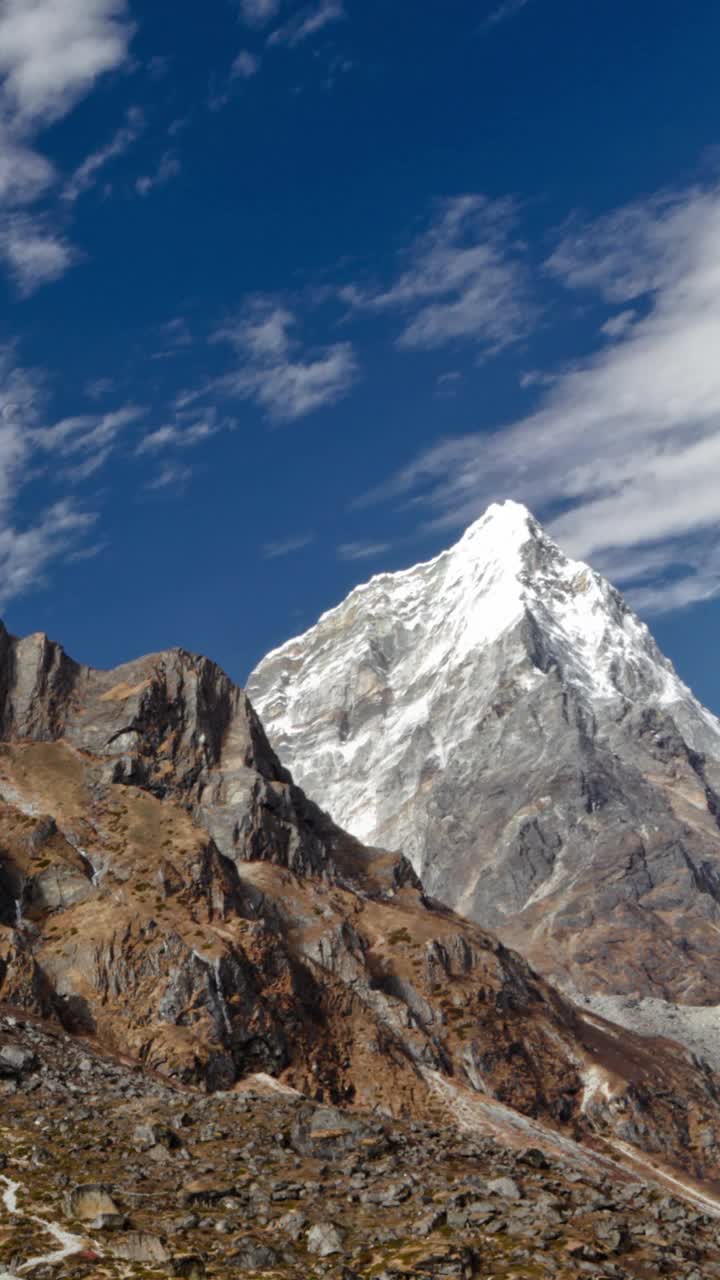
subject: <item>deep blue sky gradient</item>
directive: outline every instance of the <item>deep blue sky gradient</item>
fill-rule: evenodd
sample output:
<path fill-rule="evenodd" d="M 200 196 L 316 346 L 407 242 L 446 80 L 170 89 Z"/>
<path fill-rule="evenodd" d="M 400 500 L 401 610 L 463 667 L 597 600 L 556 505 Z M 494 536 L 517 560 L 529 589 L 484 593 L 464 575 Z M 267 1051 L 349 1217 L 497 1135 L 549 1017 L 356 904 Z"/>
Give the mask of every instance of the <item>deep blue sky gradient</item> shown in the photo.
<path fill-rule="evenodd" d="M 370 573 L 405 566 L 438 552 L 460 532 L 429 529 L 414 507 L 401 501 L 357 508 L 352 503 L 442 436 L 497 428 L 530 412 L 542 391 L 519 384 L 523 370 L 555 368 L 589 354 L 598 345 L 596 317 L 571 304 L 548 278 L 543 317 L 526 341 L 481 361 L 470 343 L 417 352 L 397 350 L 398 316 L 366 310 L 349 318 L 333 292 L 338 283 L 390 279 L 407 244 L 427 225 L 435 200 L 468 192 L 517 199 L 530 261 L 541 264 L 562 224 L 576 211 L 591 218 L 663 188 L 689 184 L 716 165 L 720 128 L 717 57 L 720 46 L 720 7 L 711 1 L 531 0 L 508 20 L 483 28 L 495 4 L 460 0 L 346 0 L 347 17 L 296 48 L 266 48 L 267 31 L 243 27 L 229 1 L 170 5 L 130 0 L 137 27 L 131 65 L 103 79 L 86 99 L 42 136 L 42 148 L 65 175 L 110 138 L 131 104 L 143 108 L 144 134 L 75 205 L 69 228 L 85 259 L 60 280 L 23 299 L 5 279 L 0 286 L 0 340 L 15 340 L 23 363 L 46 371 L 49 420 L 135 403 L 148 409 L 106 466 L 83 487 L 81 501 L 101 513 L 93 537 L 105 546 L 94 558 L 57 561 L 34 589 L 8 602 L 6 623 L 15 633 L 46 630 L 80 660 L 107 667 L 142 652 L 177 645 L 208 653 L 240 680 L 267 649 L 305 627 Z M 289 299 L 308 347 L 353 340 L 361 374 L 347 396 L 294 422 L 274 425 L 254 402 L 216 399 L 219 410 L 237 418 L 237 429 L 220 432 L 181 459 L 192 471 L 184 486 L 163 491 L 145 488 L 162 458 L 133 456 L 142 433 L 164 424 L 173 397 L 226 373 L 230 352 L 211 338 L 255 293 Z M 709 602 L 651 621 L 658 640 L 703 701 L 720 712 L 720 605 Z M 29 520 L 59 493 L 53 469 L 34 475 L 18 496 L 18 520 Z M 176 154 L 181 172 L 143 199 L 134 191 L 137 175 L 153 172 L 166 149 Z M 182 316 L 192 340 L 163 358 L 161 326 Z M 230 81 L 230 63 L 242 47 L 263 60 L 256 76 Z M 337 546 L 358 540 L 388 545 L 362 562 L 338 558 Z M 315 540 L 294 554 L 266 559 L 262 545 L 308 534 Z M 96 402 L 84 390 L 96 379 L 111 379 L 113 387 Z M 438 393 L 439 376 L 461 372 L 452 395 Z M 161 75 L 149 65 L 160 55 L 168 60 Z"/>

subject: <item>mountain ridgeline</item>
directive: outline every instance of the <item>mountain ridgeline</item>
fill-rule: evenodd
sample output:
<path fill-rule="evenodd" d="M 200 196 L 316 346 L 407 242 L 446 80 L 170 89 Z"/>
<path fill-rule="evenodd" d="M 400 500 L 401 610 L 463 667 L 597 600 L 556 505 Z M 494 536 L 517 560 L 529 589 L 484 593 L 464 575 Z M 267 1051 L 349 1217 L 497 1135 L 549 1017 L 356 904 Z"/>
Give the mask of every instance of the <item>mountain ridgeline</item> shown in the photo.
<path fill-rule="evenodd" d="M 362 845 L 307 799 L 278 761 L 246 696 L 213 663 L 180 650 L 152 655 L 105 673 L 78 666 L 42 635 L 16 640 L 3 632 L 0 775 L 0 1001 L 184 1087 L 228 1091 L 259 1071 L 314 1100 L 450 1125 L 470 1111 L 479 1127 L 506 1130 L 514 1114 L 533 1122 L 550 1142 L 601 1145 L 614 1160 L 636 1151 L 659 1167 L 711 1179 L 720 1167 L 720 1089 L 712 1072 L 671 1041 L 644 1039 L 579 1010 L 493 935 L 428 898 L 406 858 Z"/>

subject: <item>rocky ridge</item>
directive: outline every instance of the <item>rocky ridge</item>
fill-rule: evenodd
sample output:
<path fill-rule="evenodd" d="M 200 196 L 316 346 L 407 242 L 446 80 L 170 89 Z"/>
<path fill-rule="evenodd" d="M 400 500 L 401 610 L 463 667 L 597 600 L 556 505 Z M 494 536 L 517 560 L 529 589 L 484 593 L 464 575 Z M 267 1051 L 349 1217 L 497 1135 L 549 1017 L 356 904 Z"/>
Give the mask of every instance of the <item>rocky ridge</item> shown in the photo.
<path fill-rule="evenodd" d="M 366 842 L 404 851 L 430 893 L 515 945 L 546 975 L 582 993 L 704 1005 L 720 1004 L 720 723 L 695 700 L 618 592 L 587 566 L 567 558 L 522 507 L 509 502 L 490 509 L 453 548 L 426 564 L 371 579 L 304 634 L 269 654 L 249 678 L 248 688 L 275 749 L 309 795 L 320 797 L 338 823 Z"/>
<path fill-rule="evenodd" d="M 624 1159 L 634 1151 L 683 1174 L 712 1180 L 720 1163 L 720 1087 L 710 1071 L 670 1041 L 642 1039 L 579 1011 L 494 937 L 429 899 L 404 858 L 361 846 L 305 798 L 278 762 L 247 699 L 214 664 L 179 650 L 143 658 L 106 674 L 79 667 L 43 636 L 16 641 L 6 636 L 1 708 L 4 738 L 0 763 L 0 998 L 185 1086 L 227 1091 L 252 1072 L 265 1072 L 316 1101 L 448 1124 L 470 1105 L 477 1124 L 489 1124 L 508 1108 L 574 1141 L 603 1145 Z"/>

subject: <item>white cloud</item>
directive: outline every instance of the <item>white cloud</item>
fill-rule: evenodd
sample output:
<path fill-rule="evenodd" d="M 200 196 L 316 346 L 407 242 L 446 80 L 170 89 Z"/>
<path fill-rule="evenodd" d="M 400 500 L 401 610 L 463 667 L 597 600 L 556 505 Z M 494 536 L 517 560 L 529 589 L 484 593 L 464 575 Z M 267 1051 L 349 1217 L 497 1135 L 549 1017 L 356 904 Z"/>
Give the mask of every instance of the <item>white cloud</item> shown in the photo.
<path fill-rule="evenodd" d="M 408 316 L 398 344 L 410 348 L 434 348 L 462 338 L 490 350 L 498 350 L 525 336 L 536 311 L 529 301 L 521 247 L 512 240 L 515 210 L 510 200 L 492 201 L 481 195 L 471 194 L 443 200 L 430 227 L 413 243 L 407 256 L 408 264 L 386 290 L 351 287 L 341 290 L 341 297 L 353 307 L 405 312 Z"/>
<path fill-rule="evenodd" d="M 109 377 L 99 377 L 88 382 L 84 388 L 86 396 L 92 400 L 98 400 L 103 398 L 112 392 L 115 388 L 115 383 L 113 379 Z"/>
<path fill-rule="evenodd" d="M 237 326 L 227 334 L 228 339 L 238 348 L 246 350 L 251 357 L 261 362 L 271 362 L 284 359 L 289 352 L 291 343 L 290 332 L 294 323 L 294 316 L 286 307 L 267 301 L 259 300 L 239 322 Z"/>
<path fill-rule="evenodd" d="M 240 13 L 246 23 L 255 26 L 261 26 L 267 24 L 276 16 L 280 9 L 282 0 L 240 0 Z"/>
<path fill-rule="evenodd" d="M 146 434 L 137 445 L 135 452 L 137 456 L 160 453 L 171 447 L 188 448 L 199 444 L 222 430 L 233 430 L 237 424 L 235 420 L 230 418 L 221 418 L 214 407 L 202 412 L 176 412 L 174 422 L 162 426 Z"/>
<path fill-rule="evenodd" d="M 55 175 L 53 167 L 47 159 L 27 146 L 14 140 L 0 128 L 0 205 L 21 205 L 30 203 L 38 197 L 53 183 Z"/>
<path fill-rule="evenodd" d="M 0 211 L 0 257 L 6 264 L 22 297 L 28 297 L 40 287 L 61 278 L 79 258 L 79 254 L 68 242 L 61 233 L 55 230 L 47 219 L 40 216 L 17 212 L 4 214 Z"/>
<path fill-rule="evenodd" d="M 78 483 L 89 478 L 97 473 L 107 462 L 112 452 L 112 446 L 106 446 L 96 450 L 82 461 L 75 463 L 63 469 L 62 477 L 72 483 Z"/>
<path fill-rule="evenodd" d="M 435 388 L 435 396 L 448 398 L 456 395 L 458 389 L 463 377 L 462 373 L 458 371 L 449 371 L 439 375 L 436 379 Z"/>
<path fill-rule="evenodd" d="M 120 66 L 125 61 L 134 27 L 129 20 L 126 0 L 0 0 L 0 75 L 3 79 L 0 95 L 5 113 L 11 115 L 17 127 L 56 120 L 65 115 L 92 86 L 99 76 Z"/>
<path fill-rule="evenodd" d="M 28 457 L 28 432 L 35 428 L 39 418 L 43 389 L 41 378 L 17 366 L 12 348 L 0 346 L 0 522 L 4 524 L 15 493 L 20 484 L 21 474 Z"/>
<path fill-rule="evenodd" d="M 594 290 L 610 303 L 625 303 L 672 285 L 691 270 L 697 242 L 707 215 L 706 197 L 699 188 L 690 191 L 662 193 L 644 202 L 636 202 L 589 223 L 571 220 L 558 247 L 546 262 L 546 269 L 570 288 Z"/>
<path fill-rule="evenodd" d="M 268 39 L 268 44 L 273 45 L 285 44 L 290 47 L 294 47 L 322 30 L 330 24 L 342 20 L 347 16 L 342 0 L 319 0 L 319 2 L 302 8 L 289 22 L 272 32 Z"/>
<path fill-rule="evenodd" d="M 23 486 L 33 471 L 34 444 L 36 435 L 41 429 L 41 416 L 44 403 L 44 386 L 42 377 L 17 367 L 12 349 L 0 349 L 0 608 L 16 596 L 41 581 L 50 563 L 68 553 L 85 531 L 95 523 L 95 513 L 82 510 L 68 499 L 52 505 L 38 516 L 33 524 L 20 524 L 14 507 Z"/>
<path fill-rule="evenodd" d="M 266 559 L 280 558 L 301 550 L 315 542 L 315 535 L 311 533 L 304 534 L 292 536 L 282 540 L 267 542 L 262 546 L 262 556 Z"/>
<path fill-rule="evenodd" d="M 277 420 L 292 421 L 318 409 L 335 403 L 345 395 L 355 379 L 357 367 L 351 344 L 344 343 L 335 345 L 313 359 L 293 360 L 244 371 L 231 378 L 230 385 L 238 394 L 251 396 Z"/>
<path fill-rule="evenodd" d="M 535 387 L 549 387 L 558 381 L 558 373 L 551 374 L 540 370 L 535 369 L 523 372 L 519 378 L 519 384 L 524 389 Z"/>
<path fill-rule="evenodd" d="M 61 474 L 69 481 L 78 482 L 88 478 L 99 470 L 109 458 L 126 427 L 134 424 L 145 415 L 146 410 L 138 406 L 126 406 L 122 409 L 99 415 L 88 414 L 65 419 L 49 427 L 38 428 L 29 432 L 29 442 L 41 453 L 50 454 L 56 459 L 67 463 Z"/>
<path fill-rule="evenodd" d="M 76 170 L 66 184 L 61 197 L 67 202 L 72 203 L 81 195 L 95 184 L 98 174 L 114 159 L 125 153 L 139 137 L 144 127 L 144 119 L 143 112 L 135 106 L 127 111 L 125 124 L 118 129 L 110 141 L 103 147 L 90 154 Z"/>
<path fill-rule="evenodd" d="M 356 541 L 342 544 L 337 547 L 337 554 L 340 559 L 354 561 L 368 559 L 384 553 L 390 549 L 391 544 L 385 542 Z"/>
<path fill-rule="evenodd" d="M 239 359 L 239 367 L 221 379 L 216 385 L 227 394 L 254 400 L 276 421 L 292 421 L 318 409 L 335 403 L 345 395 L 356 380 L 358 368 L 352 344 L 346 342 L 335 344 L 317 351 L 303 352 L 299 341 L 294 335 L 297 320 L 287 308 L 268 299 L 257 299 L 233 325 L 217 333 L 214 340 L 231 344 Z"/>
<path fill-rule="evenodd" d="M 488 30 L 516 16 L 520 11 L 526 7 L 530 0 L 506 0 L 489 13 L 486 19 L 481 24 L 481 31 Z"/>
<path fill-rule="evenodd" d="M 152 190 L 165 185 L 180 173 L 181 165 L 176 153 L 172 151 L 167 151 L 162 155 L 157 171 L 152 175 L 145 175 L 138 178 L 135 184 L 138 194 L 144 197 L 150 194 Z"/>
<path fill-rule="evenodd" d="M 170 491 L 180 492 L 185 489 L 192 476 L 192 469 L 188 466 L 176 462 L 172 462 L 163 465 L 154 477 L 144 486 L 151 491 Z"/>
<path fill-rule="evenodd" d="M 48 566 L 68 553 L 75 539 L 95 524 L 95 513 L 82 512 L 65 499 L 49 508 L 34 526 L 19 529 L 9 524 L 0 525 L 0 608 L 4 608 L 9 601 L 42 582 Z"/>
<path fill-rule="evenodd" d="M 144 408 L 137 406 L 127 406 L 122 409 L 101 415 L 80 415 L 62 420 L 50 427 L 36 429 L 31 432 L 32 442 L 45 451 L 58 452 L 65 456 L 88 451 L 115 441 L 120 432 L 127 426 L 139 420 L 147 412 Z"/>
<path fill-rule="evenodd" d="M 141 456 L 145 454 L 158 452 L 169 446 L 177 443 L 179 434 L 178 428 L 174 425 L 166 425 L 156 429 L 144 436 L 137 446 L 135 451 L 136 455 Z"/>
<path fill-rule="evenodd" d="M 13 347 L 0 348 L 0 608 L 16 596 L 44 583 L 47 571 L 55 562 L 73 563 L 96 555 L 107 545 L 97 538 L 89 545 L 85 537 L 98 521 L 98 514 L 67 495 L 40 512 L 31 523 L 19 519 L 18 506 L 25 484 L 41 475 L 65 488 L 92 479 L 124 441 L 128 430 L 142 419 L 147 410 L 134 404 L 110 412 L 75 415 L 46 425 L 46 380 L 43 374 L 22 369 L 17 364 Z M 168 464 L 154 477 L 148 488 L 180 489 L 189 477 L 190 469 Z M 199 437 L 215 426 L 212 410 L 203 418 L 196 414 L 185 435 Z"/>
<path fill-rule="evenodd" d="M 59 279 L 78 259 L 79 255 L 68 243 L 60 226 L 51 224 L 48 214 L 39 216 L 20 211 L 47 191 L 56 178 L 52 164 L 33 148 L 32 142 L 38 131 L 63 117 L 93 87 L 98 77 L 124 64 L 134 27 L 129 21 L 126 0 L 0 0 L 0 255 L 24 297 L 42 285 Z M 79 170 L 77 182 L 86 180 Z"/>
<path fill-rule="evenodd" d="M 436 525 L 469 523 L 492 500 L 509 495 L 527 502 L 541 516 L 561 510 L 550 522 L 551 533 L 573 554 L 615 564 L 618 580 L 624 580 L 623 559 L 627 548 L 653 550 L 654 567 L 648 564 L 644 584 L 634 572 L 638 601 L 646 608 L 673 607 L 720 592 L 720 557 L 708 558 L 705 537 L 719 525 L 717 478 L 720 466 L 720 188 L 694 188 L 633 205 L 566 236 L 547 266 L 569 288 L 588 288 L 613 301 L 643 301 L 643 315 L 613 344 L 561 375 L 542 394 L 539 410 L 502 431 L 449 438 L 422 454 L 374 496 L 410 493 L 431 507 Z M 657 566 L 678 564 L 677 539 L 682 542 L 682 566 L 667 585 Z"/>
<path fill-rule="evenodd" d="M 241 50 L 234 59 L 231 70 L 231 77 L 236 78 L 248 79 L 256 75 L 260 66 L 260 62 L 259 58 L 247 50 Z"/>
<path fill-rule="evenodd" d="M 611 339 L 623 336 L 633 324 L 636 318 L 637 314 L 634 309 L 630 308 L 622 311 L 609 318 L 601 327 L 601 332 Z"/>
<path fill-rule="evenodd" d="M 91 560 L 97 558 L 110 545 L 106 539 L 101 541 L 82 547 L 68 553 L 66 557 L 67 563 L 79 563 Z"/>
<path fill-rule="evenodd" d="M 160 326 L 157 331 L 163 343 L 162 347 L 153 353 L 151 357 L 154 360 L 163 360 L 170 359 L 178 355 L 193 343 L 193 337 L 186 320 L 183 316 L 177 316 Z"/>

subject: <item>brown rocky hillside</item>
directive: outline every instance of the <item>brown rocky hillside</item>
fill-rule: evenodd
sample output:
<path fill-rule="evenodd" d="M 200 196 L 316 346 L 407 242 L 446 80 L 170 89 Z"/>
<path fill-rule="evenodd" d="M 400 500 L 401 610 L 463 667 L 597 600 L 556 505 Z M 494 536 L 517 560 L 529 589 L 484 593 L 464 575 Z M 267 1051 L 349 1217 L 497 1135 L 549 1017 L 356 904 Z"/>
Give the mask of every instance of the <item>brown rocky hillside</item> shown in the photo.
<path fill-rule="evenodd" d="M 179 650 L 147 657 L 105 674 L 78 666 L 42 635 L 18 641 L 2 634 L 0 798 L 0 1000 L 64 1028 L 127 1063 L 137 1063 L 181 1086 L 228 1091 L 252 1073 L 266 1073 L 318 1103 L 340 1105 L 428 1123 L 456 1120 L 468 1108 L 492 1126 L 508 1107 L 566 1139 L 572 1138 L 625 1160 L 637 1157 L 712 1182 L 720 1169 L 720 1082 L 671 1041 L 647 1041 L 579 1011 L 487 932 L 428 900 L 404 859 L 358 845 L 306 799 L 279 764 L 245 695 L 212 663 Z"/>

